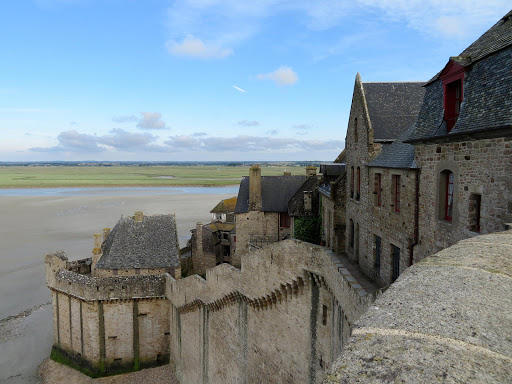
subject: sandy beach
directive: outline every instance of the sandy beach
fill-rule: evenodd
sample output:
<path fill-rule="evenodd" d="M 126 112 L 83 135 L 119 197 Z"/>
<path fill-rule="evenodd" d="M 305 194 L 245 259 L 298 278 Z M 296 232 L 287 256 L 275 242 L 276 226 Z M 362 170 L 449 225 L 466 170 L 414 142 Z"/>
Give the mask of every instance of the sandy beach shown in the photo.
<path fill-rule="evenodd" d="M 71 260 L 90 257 L 93 245 L 93 233 L 100 233 L 103 227 L 113 227 L 121 216 L 133 215 L 136 210 L 142 210 L 145 214 L 166 213 L 176 213 L 180 244 L 184 245 L 197 221 L 209 222 L 210 216 L 209 211 L 222 199 L 231 197 L 237 194 L 177 194 L 173 195 L 123 194 L 123 188 L 116 188 L 113 194 L 80 194 L 61 196 L 0 196 L 0 210 L 2 218 L 0 229 L 0 383 L 37 383 L 36 368 L 49 355 L 53 339 L 50 299 L 50 292 L 44 284 L 44 254 L 63 249 Z"/>

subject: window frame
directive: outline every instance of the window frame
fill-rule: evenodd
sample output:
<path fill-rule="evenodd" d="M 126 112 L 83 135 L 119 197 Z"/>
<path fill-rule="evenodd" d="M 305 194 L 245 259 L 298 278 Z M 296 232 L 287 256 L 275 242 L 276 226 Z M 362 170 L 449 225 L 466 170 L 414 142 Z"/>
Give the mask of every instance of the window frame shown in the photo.
<path fill-rule="evenodd" d="M 350 190 L 350 197 L 353 198 L 354 196 L 354 168 L 352 165 L 351 169 L 351 173 Z"/>
<path fill-rule="evenodd" d="M 444 200 L 445 205 L 445 209 L 444 220 L 451 222 L 453 221 L 453 208 L 454 186 L 454 173 L 450 171 L 447 172 L 449 173 L 445 173 L 446 181 L 446 186 Z M 450 192 L 450 186 L 452 187 Z"/>
<path fill-rule="evenodd" d="M 376 199 L 375 204 L 377 207 L 381 207 L 382 205 L 382 173 L 375 173 L 375 185 Z"/>
<path fill-rule="evenodd" d="M 375 252 L 374 267 L 376 271 L 380 274 L 381 267 L 382 253 L 382 240 L 380 236 L 376 235 L 375 236 Z"/>
<path fill-rule="evenodd" d="M 279 224 L 280 228 L 289 228 L 290 226 L 290 217 L 287 212 L 280 212 L 279 217 Z"/>
<path fill-rule="evenodd" d="M 357 187 L 356 200 L 360 201 L 361 191 L 361 173 L 359 165 L 357 168 Z"/>
<path fill-rule="evenodd" d="M 394 211 L 396 213 L 400 213 L 400 206 L 401 198 L 400 194 L 401 182 L 400 175 L 392 175 L 393 181 L 393 187 Z"/>

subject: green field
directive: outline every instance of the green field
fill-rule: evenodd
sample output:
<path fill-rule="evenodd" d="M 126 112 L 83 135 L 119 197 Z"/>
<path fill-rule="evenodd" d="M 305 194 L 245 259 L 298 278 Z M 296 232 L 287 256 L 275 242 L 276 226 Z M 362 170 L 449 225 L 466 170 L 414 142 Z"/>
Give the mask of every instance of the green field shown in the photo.
<path fill-rule="evenodd" d="M 96 166 L 79 166 L 75 167 L 67 166 L 9 166 L 0 168 L 0 188 L 31 188 L 54 187 L 111 186 L 214 186 L 237 185 L 242 177 L 249 175 L 249 167 L 207 166 L 123 166 L 116 167 Z M 293 175 L 305 175 L 305 167 L 292 166 L 288 167 L 279 167 L 262 167 L 262 176 L 282 175 L 285 170 L 291 171 Z"/>

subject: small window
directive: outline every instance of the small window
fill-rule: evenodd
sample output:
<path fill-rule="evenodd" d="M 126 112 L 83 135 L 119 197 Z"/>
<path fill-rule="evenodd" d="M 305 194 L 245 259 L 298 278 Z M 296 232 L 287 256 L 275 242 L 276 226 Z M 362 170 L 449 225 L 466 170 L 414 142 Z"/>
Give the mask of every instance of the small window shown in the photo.
<path fill-rule="evenodd" d="M 114 276 L 117 275 L 118 275 L 118 269 L 114 269 L 113 268 L 112 273 Z"/>
<path fill-rule="evenodd" d="M 140 270 L 141 269 L 137 268 L 135 270 L 135 275 L 140 275 Z"/>
<path fill-rule="evenodd" d="M 357 167 L 357 189 L 356 200 L 358 200 L 360 199 L 361 187 L 361 176 L 360 167 Z"/>
<path fill-rule="evenodd" d="M 453 172 L 449 172 L 445 174 L 446 179 L 445 204 L 445 215 L 444 219 L 451 222 L 452 221 L 453 211 L 453 202 L 454 180 L 454 176 Z"/>
<path fill-rule="evenodd" d="M 380 274 L 381 256 L 381 239 L 379 236 L 375 235 L 375 252 L 374 267 L 376 271 Z"/>
<path fill-rule="evenodd" d="M 381 173 L 376 173 L 375 176 L 375 181 L 374 185 L 375 191 L 374 190 L 375 196 L 375 205 L 378 207 L 380 207 L 382 202 L 381 199 L 381 189 L 382 191 L 381 178 L 382 177 Z"/>
<path fill-rule="evenodd" d="M 323 305 L 322 316 L 322 324 L 325 325 L 327 324 L 327 317 L 328 309 L 326 305 Z"/>
<path fill-rule="evenodd" d="M 351 169 L 351 173 L 350 190 L 350 197 L 353 198 L 354 196 L 354 168 L 352 165 Z"/>
<path fill-rule="evenodd" d="M 280 227 L 290 227 L 290 218 L 287 212 L 281 212 L 280 215 Z"/>
<path fill-rule="evenodd" d="M 393 203 L 394 207 L 394 212 L 400 213 L 400 190 L 401 186 L 400 179 L 400 175 L 393 175 L 393 195 L 394 199 Z"/>
<path fill-rule="evenodd" d="M 471 194 L 469 201 L 469 211 L 468 209 L 469 217 L 469 225 L 468 230 L 475 232 L 480 232 L 481 205 L 481 194 Z"/>

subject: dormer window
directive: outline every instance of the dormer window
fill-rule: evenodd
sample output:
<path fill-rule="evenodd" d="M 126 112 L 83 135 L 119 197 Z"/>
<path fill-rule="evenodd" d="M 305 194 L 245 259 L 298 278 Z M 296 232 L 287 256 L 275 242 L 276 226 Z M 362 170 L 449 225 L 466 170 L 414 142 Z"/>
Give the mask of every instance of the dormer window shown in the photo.
<path fill-rule="evenodd" d="M 463 81 L 465 68 L 461 65 L 451 60 L 439 76 L 443 83 L 444 99 L 444 120 L 446 124 L 446 133 L 450 132 L 456 123 L 460 113 L 461 106 L 463 99 Z"/>

